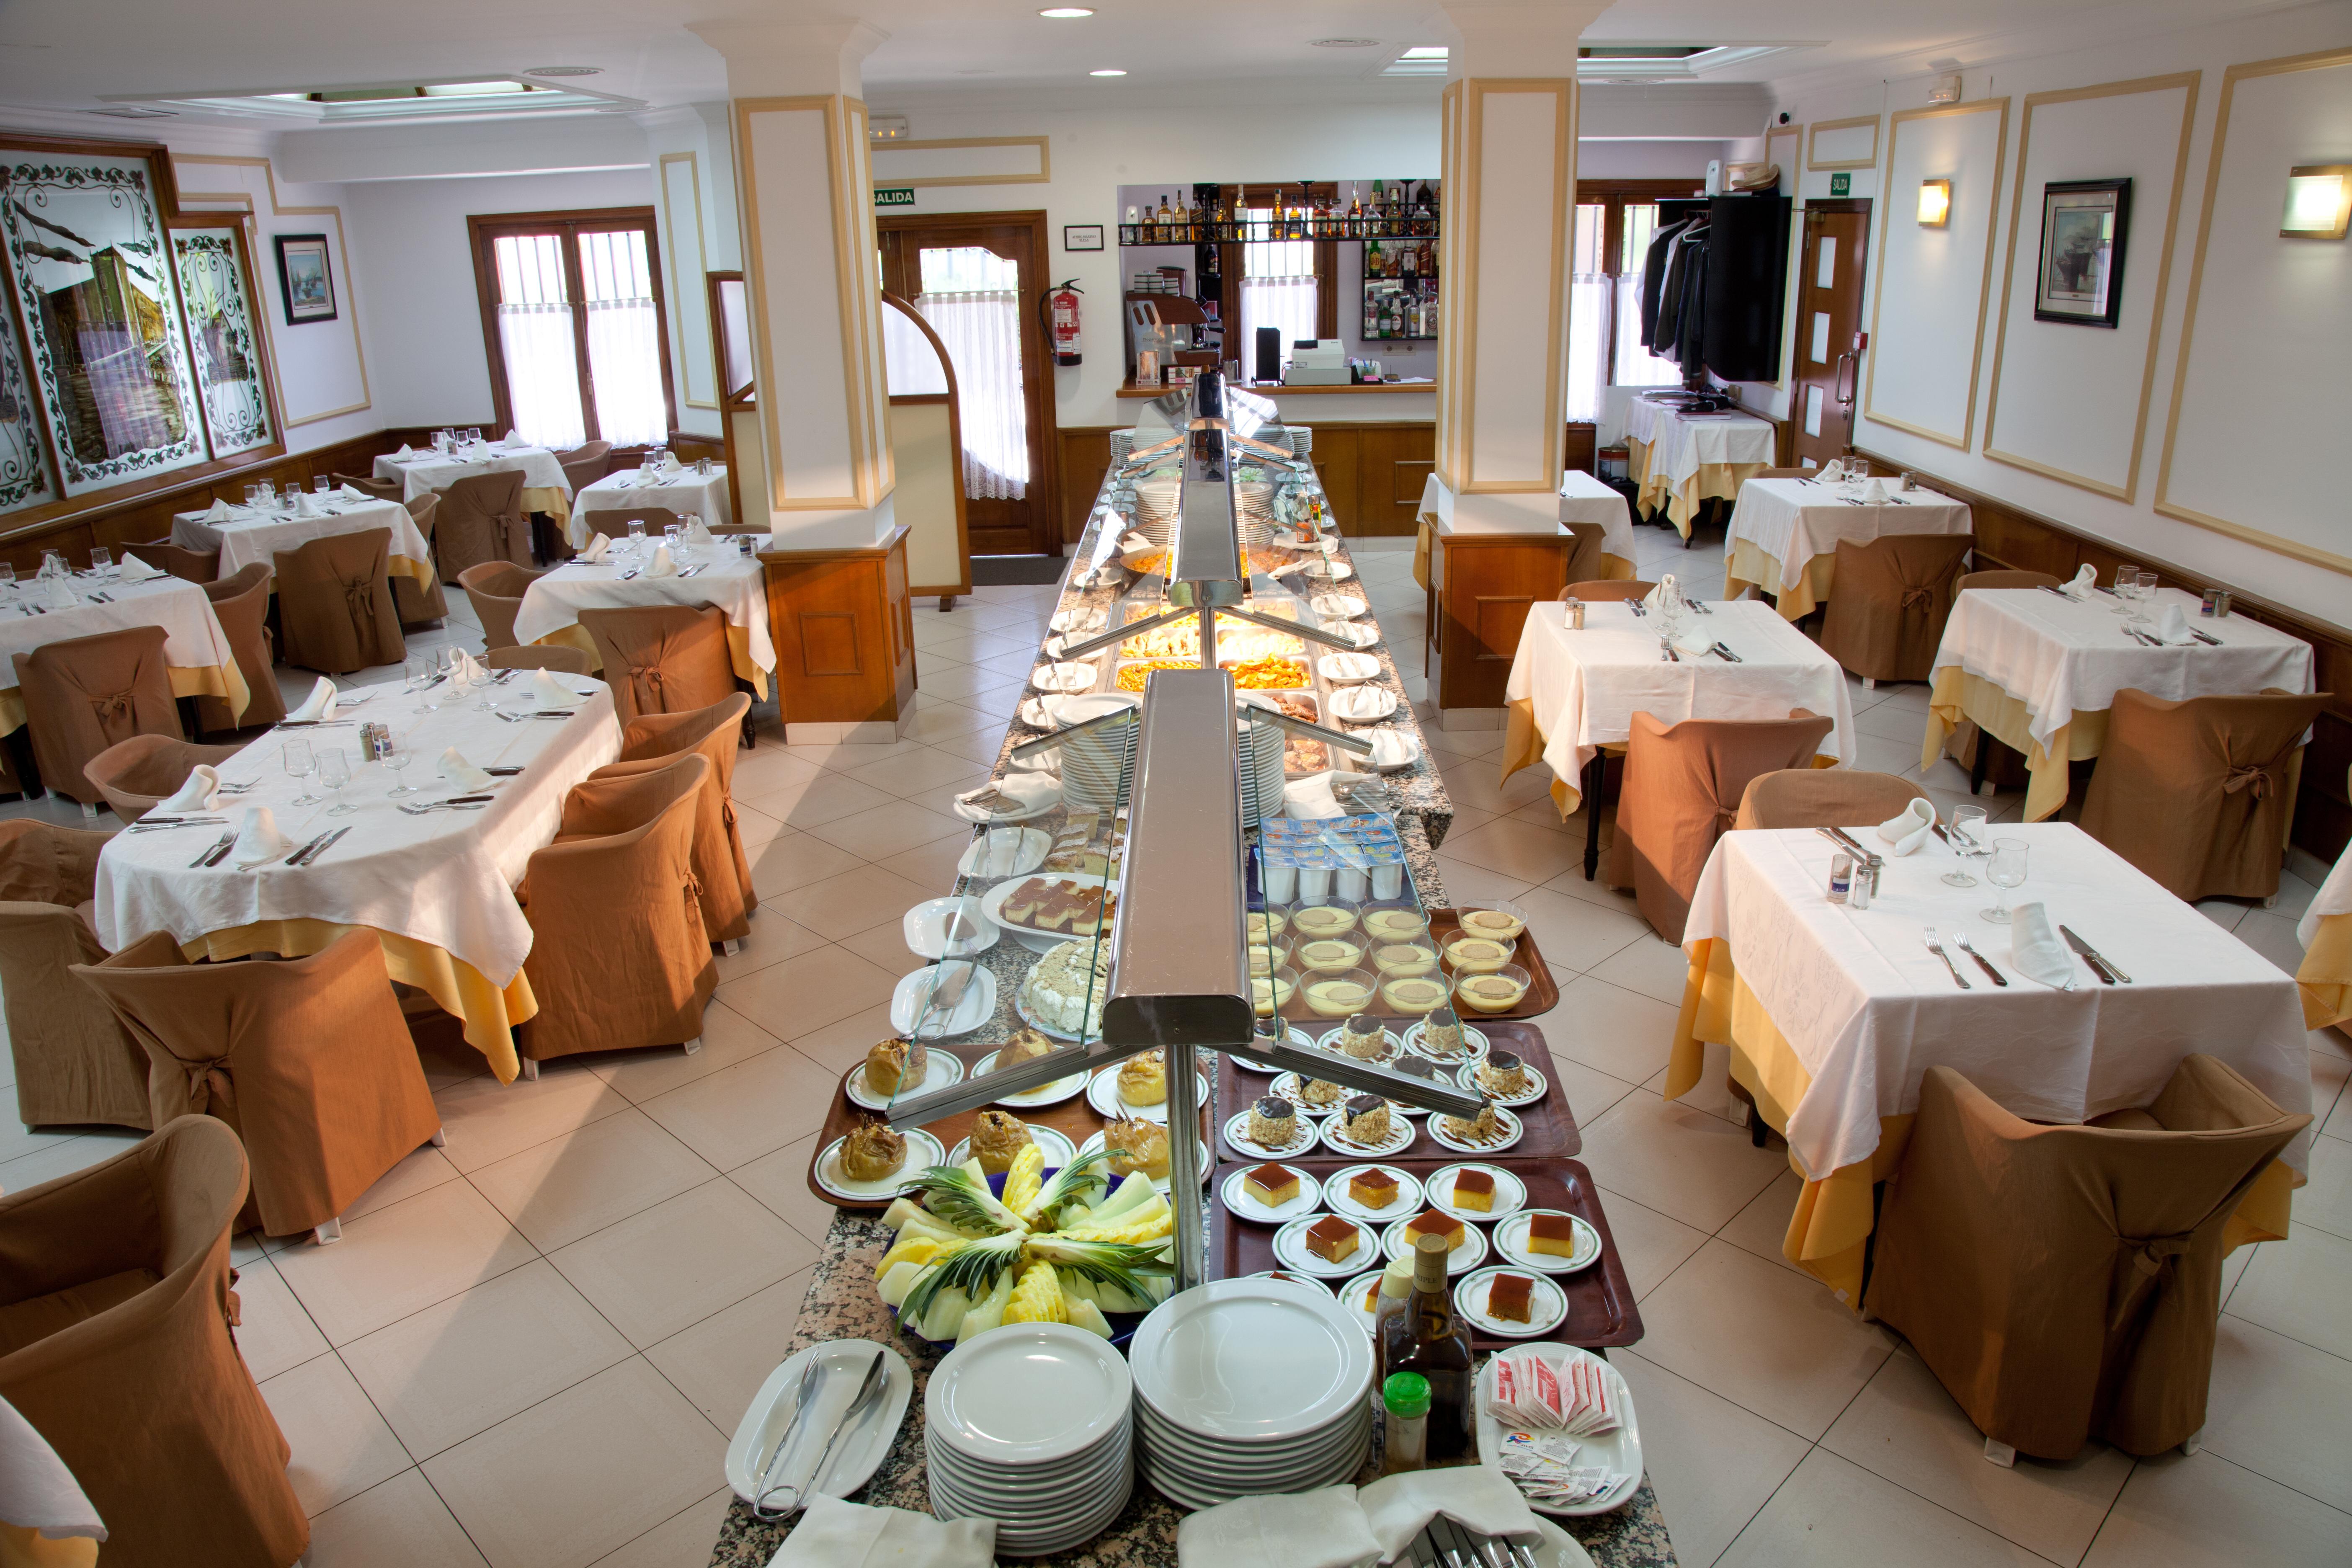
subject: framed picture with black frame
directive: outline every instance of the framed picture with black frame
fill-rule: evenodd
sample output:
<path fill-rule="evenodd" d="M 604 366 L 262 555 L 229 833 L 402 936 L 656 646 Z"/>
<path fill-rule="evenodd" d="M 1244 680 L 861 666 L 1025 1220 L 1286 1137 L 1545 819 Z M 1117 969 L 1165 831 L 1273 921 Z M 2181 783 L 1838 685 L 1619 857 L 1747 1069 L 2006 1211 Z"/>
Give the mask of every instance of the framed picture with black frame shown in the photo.
<path fill-rule="evenodd" d="M 1065 225 L 1063 247 L 1066 251 L 1076 252 L 1101 251 L 1105 248 L 1105 226 L 1100 225 Z"/>
<path fill-rule="evenodd" d="M 324 235 L 277 235 L 275 242 L 286 321 L 289 326 L 336 320 L 338 310 L 327 240 Z"/>
<path fill-rule="evenodd" d="M 2046 183 L 2043 188 L 2042 237 L 2034 299 L 2034 320 L 2116 329 L 2118 323 L 2121 283 L 2126 258 L 2132 181 L 2127 178 Z"/>

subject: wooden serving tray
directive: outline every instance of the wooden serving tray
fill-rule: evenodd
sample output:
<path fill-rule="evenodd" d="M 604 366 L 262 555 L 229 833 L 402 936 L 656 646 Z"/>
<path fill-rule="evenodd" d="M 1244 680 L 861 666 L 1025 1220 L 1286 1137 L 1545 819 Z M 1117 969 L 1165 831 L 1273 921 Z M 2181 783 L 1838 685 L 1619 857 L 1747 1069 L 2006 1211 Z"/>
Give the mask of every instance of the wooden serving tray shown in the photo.
<path fill-rule="evenodd" d="M 1509 1108 L 1523 1124 L 1523 1135 L 1517 1144 L 1495 1156 L 1457 1152 L 1433 1141 L 1423 1129 L 1401 1154 L 1381 1157 L 1384 1163 L 1406 1163 L 1422 1158 L 1443 1163 L 1469 1159 L 1507 1161 L 1513 1158 L 1569 1157 L 1581 1152 L 1580 1134 L 1570 1106 L 1560 1088 L 1541 1029 L 1530 1023 L 1489 1020 L 1477 1025 L 1492 1045 L 1511 1050 L 1546 1074 L 1548 1086 L 1545 1097 L 1527 1106 Z M 1250 1070 L 1220 1055 L 1217 1070 L 1217 1105 L 1221 1110 L 1214 1152 L 1218 1161 L 1242 1161 L 1247 1157 L 1223 1143 L 1222 1122 L 1266 1092 L 1273 1077 Z M 1291 1163 L 1307 1158 L 1332 1158 L 1319 1142 L 1312 1154 L 1290 1157 Z M 1427 1116 L 1412 1119 L 1425 1130 Z"/>
<path fill-rule="evenodd" d="M 1644 1331 L 1624 1268 L 1591 1174 L 1579 1162 L 1566 1159 L 1523 1159 L 1515 1152 L 1483 1162 L 1511 1171 L 1528 1186 L 1528 1206 L 1562 1210 L 1578 1215 L 1595 1226 L 1604 1248 L 1600 1260 L 1576 1274 L 1549 1276 L 1568 1298 L 1568 1316 L 1549 1332 L 1530 1338 L 1563 1342 L 1587 1348 L 1635 1344 Z M 1209 1270 L 1212 1279 L 1242 1277 L 1277 1268 L 1272 1242 L 1277 1226 L 1239 1219 L 1225 1209 L 1221 1195 L 1226 1175 L 1256 1163 L 1221 1161 L 1212 1180 Z M 1356 1162 L 1301 1156 L 1285 1161 L 1322 1177 Z M 1423 1177 L 1462 1156 L 1442 1159 L 1383 1160 Z M 1473 1348 L 1486 1352 L 1527 1341 L 1489 1335 L 1472 1326 Z M 1511 1265 L 1490 1247 L 1486 1264 Z M 1377 1256 L 1347 1279 L 1379 1266 Z M 1474 1221 L 1490 1232 L 1492 1223 Z M 1336 1289 L 1347 1281 L 1328 1281 Z"/>
<path fill-rule="evenodd" d="M 1530 985 L 1516 1005 L 1497 1015 L 1456 1009 L 1465 1022 L 1490 1030 L 1494 1021 L 1529 1018 L 1547 1013 L 1559 1003 L 1559 988 L 1539 950 L 1531 929 L 1521 932 L 1512 961 L 1528 972 Z M 1296 994 L 1280 1010 L 1281 1016 L 1314 1030 L 1336 1026 L 1344 1020 L 1318 1016 Z M 1442 949 L 1444 938 L 1459 931 L 1459 911 L 1452 908 L 1434 908 L 1424 910 L 1430 922 L 1428 936 Z"/>

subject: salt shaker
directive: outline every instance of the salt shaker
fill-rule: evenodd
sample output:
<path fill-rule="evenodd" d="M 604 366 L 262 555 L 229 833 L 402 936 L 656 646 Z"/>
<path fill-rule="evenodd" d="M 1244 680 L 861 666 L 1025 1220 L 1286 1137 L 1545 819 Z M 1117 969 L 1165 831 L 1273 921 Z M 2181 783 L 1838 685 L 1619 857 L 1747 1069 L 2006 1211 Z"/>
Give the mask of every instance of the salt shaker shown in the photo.
<path fill-rule="evenodd" d="M 1582 600 L 1571 598 L 1563 602 L 1567 628 L 1580 630 L 1584 629 L 1586 622 L 1586 608 Z"/>
<path fill-rule="evenodd" d="M 1832 855 L 1826 896 L 1831 903 L 1845 903 L 1849 901 L 1853 883 L 1854 859 L 1842 851 Z"/>
<path fill-rule="evenodd" d="M 1866 858 L 1856 863 L 1852 867 L 1848 901 L 1851 908 L 1857 910 L 1868 910 L 1875 893 L 1881 863 L 1874 858 Z"/>

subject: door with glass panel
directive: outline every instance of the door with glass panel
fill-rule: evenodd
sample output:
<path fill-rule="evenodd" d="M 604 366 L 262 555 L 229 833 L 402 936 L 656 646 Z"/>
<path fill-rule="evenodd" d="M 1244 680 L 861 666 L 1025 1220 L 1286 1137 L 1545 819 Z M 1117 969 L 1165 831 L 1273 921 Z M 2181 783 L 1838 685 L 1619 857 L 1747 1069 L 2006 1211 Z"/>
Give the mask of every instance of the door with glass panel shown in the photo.
<path fill-rule="evenodd" d="M 507 215 L 471 217 L 485 336 L 499 431 L 513 430 L 530 443 L 562 450 L 598 438 L 619 447 L 667 446 L 672 421 L 665 310 L 652 211 L 646 208 L 562 214 Z"/>
<path fill-rule="evenodd" d="M 1039 273 L 1045 253 L 1042 214 L 980 214 L 968 216 L 891 216 L 877 219 L 884 289 L 909 301 L 943 342 L 954 368 L 971 555 L 1055 554 L 1061 544 L 1053 452 L 1052 388 L 1037 304 L 1048 282 Z"/>
<path fill-rule="evenodd" d="M 1790 416 L 1794 430 L 1794 453 L 1800 466 L 1817 467 L 1850 449 L 1863 348 L 1859 341 L 1870 202 L 1861 200 L 1807 205 L 1798 276 L 1793 281 L 1798 302 L 1792 369 Z"/>

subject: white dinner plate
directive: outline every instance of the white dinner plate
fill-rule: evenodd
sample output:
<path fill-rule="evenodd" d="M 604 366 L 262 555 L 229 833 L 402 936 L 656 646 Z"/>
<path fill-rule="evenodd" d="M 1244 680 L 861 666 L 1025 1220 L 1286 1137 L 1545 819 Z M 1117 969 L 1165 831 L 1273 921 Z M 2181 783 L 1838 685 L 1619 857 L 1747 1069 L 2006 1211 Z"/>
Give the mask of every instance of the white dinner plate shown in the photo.
<path fill-rule="evenodd" d="M 1483 1031 L 1465 1021 L 1461 1024 L 1464 1052 L 1454 1055 L 1441 1054 L 1429 1047 L 1423 1032 L 1424 1020 L 1418 1020 L 1404 1030 L 1403 1040 L 1405 1048 L 1428 1059 L 1445 1065 L 1464 1064 L 1485 1058 L 1490 1049 L 1488 1038 Z"/>
<path fill-rule="evenodd" d="M 1321 1185 L 1313 1174 L 1298 1167 L 1286 1165 L 1282 1167 L 1299 1181 L 1298 1190 L 1290 1199 L 1278 1205 L 1269 1207 L 1246 1191 L 1246 1180 L 1251 1167 L 1231 1172 L 1220 1190 L 1226 1209 L 1237 1217 L 1260 1224 L 1279 1224 L 1315 1212 L 1320 1200 Z"/>
<path fill-rule="evenodd" d="M 1358 1276 L 1338 1288 L 1335 1293 L 1341 1305 L 1351 1310 L 1368 1334 L 1377 1331 L 1377 1310 L 1380 1289 L 1384 1278 L 1385 1269 L 1373 1269 Z"/>
<path fill-rule="evenodd" d="M 1098 675 L 1094 664 L 1079 661 L 1044 664 L 1035 668 L 1031 678 L 1031 684 L 1042 693 L 1071 695 L 1086 691 L 1093 686 Z"/>
<path fill-rule="evenodd" d="M 1559 1210 L 1527 1209 L 1508 1215 L 1495 1226 L 1494 1242 L 1499 1254 L 1523 1268 L 1556 1274 L 1575 1273 L 1600 1260 L 1603 1248 L 1598 1231 L 1582 1217 Z M 1532 1219 L 1538 1213 L 1569 1217 L 1576 1233 L 1577 1251 L 1570 1257 L 1535 1252 L 1528 1243 Z"/>
<path fill-rule="evenodd" d="M 1325 1281 L 1285 1271 L 1264 1270 L 1242 1278 L 1255 1279 L 1271 1280 L 1278 1284 L 1300 1289 L 1311 1294 L 1318 1292 L 1327 1296 L 1331 1294 L 1331 1287 Z"/>
<path fill-rule="evenodd" d="M 1140 707 L 1141 700 L 1139 694 L 1118 691 L 1103 692 L 1083 691 L 1069 695 L 1050 695 L 1039 699 L 1040 707 L 1055 727 L 1071 726 L 1124 710 L 1132 710 Z"/>
<path fill-rule="evenodd" d="M 824 1150 L 814 1169 L 819 1185 L 827 1192 L 852 1204 L 881 1205 L 896 1196 L 913 1174 L 928 1167 L 943 1163 L 945 1152 L 937 1137 L 917 1127 L 903 1133 L 907 1144 L 906 1160 L 899 1171 L 879 1181 L 863 1182 L 849 1178 L 840 1168 L 839 1152 L 845 1139 L 836 1139 Z"/>
<path fill-rule="evenodd" d="M 1318 660 L 1318 668 L 1328 681 L 1341 684 L 1359 682 L 1377 679 L 1381 673 L 1381 662 L 1372 655 L 1359 652 L 1326 654 Z"/>
<path fill-rule="evenodd" d="M 1020 987 L 1015 986 L 1014 1007 L 1016 1016 L 1024 1024 L 1055 1039 L 1068 1042 L 1080 1042 L 1090 1037 L 1063 1029 L 1046 1021 L 1031 1007 Z M 1097 1018 L 1097 1035 L 1099 1030 Z"/>
<path fill-rule="evenodd" d="M 1104 888 L 1104 878 L 1078 872 L 1055 872 L 1007 879 L 997 882 L 977 899 L 980 915 L 993 927 L 1011 933 L 1022 945 L 1037 953 L 1051 952 L 1057 944 L 1073 941 L 1091 941 L 1108 932 L 1080 932 L 1038 929 L 1011 921 L 1003 912 L 1014 893 L 1032 880 L 1072 889 Z"/>
<path fill-rule="evenodd" d="M 1311 1215 L 1289 1220 L 1275 1234 L 1273 1248 L 1276 1263 L 1285 1270 L 1307 1274 L 1328 1280 L 1341 1279 L 1361 1271 L 1368 1261 L 1381 1261 L 1376 1233 L 1360 1222 L 1349 1221 L 1358 1230 L 1357 1247 L 1337 1262 L 1328 1261 L 1310 1249 L 1306 1239 L 1307 1230 L 1328 1215 Z"/>
<path fill-rule="evenodd" d="M 1399 1153 L 1413 1142 L 1417 1126 L 1410 1119 L 1391 1113 L 1389 1136 L 1377 1146 L 1363 1145 L 1348 1139 L 1343 1131 L 1347 1114 L 1343 1110 L 1330 1113 L 1320 1125 L 1318 1135 L 1324 1146 L 1343 1158 L 1377 1158 Z"/>
<path fill-rule="evenodd" d="M 1349 619 L 1363 615 L 1368 607 L 1366 601 L 1351 595 L 1328 593 L 1313 595 L 1308 602 L 1316 616 L 1328 619 Z"/>
<path fill-rule="evenodd" d="M 1349 1181 L 1355 1173 L 1373 1168 L 1371 1163 L 1346 1166 L 1323 1177 L 1325 1205 L 1346 1217 L 1374 1224 L 1385 1224 L 1401 1215 L 1408 1217 L 1423 1210 L 1424 1189 L 1420 1178 L 1399 1165 L 1381 1164 L 1398 1183 L 1395 1198 L 1388 1205 L 1376 1209 L 1364 1205 L 1349 1194 Z"/>
<path fill-rule="evenodd" d="M 987 835 L 976 836 L 958 863 L 958 871 L 964 876 L 1000 878 L 1024 877 L 1041 867 L 1051 848 L 1052 837 L 1039 828 L 1019 827 L 1019 841 L 1010 848 L 992 850 Z"/>
<path fill-rule="evenodd" d="M 940 989 L 953 984 L 955 975 L 969 970 L 972 975 L 951 1009 L 930 1008 L 919 1037 L 926 1041 L 938 1040 L 978 1028 L 995 1014 L 997 989 L 994 974 L 983 964 L 968 961 L 949 961 L 911 972 L 901 979 L 894 990 L 890 1014 L 892 1027 L 902 1037 L 912 1037 L 919 1005 L 926 1005 L 925 994 L 932 987 L 935 973 Z M 946 1053 L 931 1052 L 933 1058 Z"/>
<path fill-rule="evenodd" d="M 1281 1160 L 1304 1154 L 1315 1147 L 1318 1128 L 1313 1119 L 1301 1112 L 1294 1116 L 1294 1136 L 1288 1144 L 1279 1147 L 1269 1147 L 1252 1141 L 1246 1135 L 1250 1111 L 1244 1110 L 1229 1119 L 1223 1129 L 1224 1141 L 1238 1155 L 1255 1161 Z"/>
<path fill-rule="evenodd" d="M 793 1421 L 796 1398 L 806 1363 L 814 1359 L 826 1368 L 812 1395 L 810 1415 L 796 1441 L 799 1452 L 781 1474 L 787 1477 L 816 1461 L 823 1432 L 853 1402 L 877 1349 L 886 1359 L 885 1388 L 878 1402 L 857 1426 L 845 1434 L 811 1493 L 844 1499 L 869 1480 L 895 1439 L 912 1393 L 912 1373 L 898 1352 L 866 1340 L 839 1340 L 808 1346 L 784 1360 L 771 1373 L 751 1403 L 727 1450 L 723 1466 L 730 1488 L 747 1503 L 753 1500 L 759 1477 Z"/>
<path fill-rule="evenodd" d="M 1076 1148 L 1067 1135 L 1054 1127 L 1025 1123 L 1033 1141 L 1044 1152 L 1045 1168 L 1050 1172 L 1065 1167 L 1076 1157 Z M 967 1137 L 950 1150 L 946 1163 L 960 1167 L 971 1156 L 970 1141 Z"/>
<path fill-rule="evenodd" d="M 1213 1170 L 1207 1141 L 1196 1138 L 1197 1163 L 1203 1186 L 1208 1184 Z M 1079 1148 L 1079 1153 L 1084 1154 L 1106 1146 L 1106 1131 L 1097 1131 Z M 1165 1174 L 1150 1179 L 1155 1191 L 1165 1196 L 1170 1189 L 1170 1180 Z M 1123 1177 L 1110 1177 L 1114 1190 Z"/>
<path fill-rule="evenodd" d="M 1600 1436 L 1579 1438 L 1578 1464 L 1602 1464 L 1623 1478 L 1619 1486 L 1597 1499 L 1568 1505 L 1530 1500 L 1528 1507 L 1554 1516 L 1588 1516 L 1611 1511 L 1633 1499 L 1641 1485 L 1644 1466 L 1636 1412 L 1623 1379 L 1603 1357 L 1561 1342 L 1537 1341 L 1531 1346 L 1557 1373 L 1580 1358 L 1599 1367 L 1606 1380 L 1611 1402 L 1620 1414 L 1619 1429 Z M 1490 1358 L 1479 1370 L 1474 1388 L 1477 1442 L 1480 1463 L 1500 1474 L 1502 1425 L 1487 1409 L 1496 1363 Z"/>
<path fill-rule="evenodd" d="M 1480 1269 L 1462 1279 L 1454 1289 L 1454 1306 L 1471 1324 L 1491 1335 L 1508 1338 L 1532 1338 L 1544 1334 L 1564 1321 L 1568 1310 L 1564 1290 L 1547 1274 L 1497 1266 Z M 1529 1317 L 1526 1323 L 1497 1317 L 1487 1308 L 1487 1295 L 1496 1279 L 1507 1272 L 1533 1282 L 1528 1302 Z"/>
<path fill-rule="evenodd" d="M 963 1064 L 950 1051 L 941 1049 L 926 1051 L 926 1074 L 922 1082 L 914 1092 L 926 1093 L 949 1087 L 961 1080 L 964 1075 Z M 891 1098 L 877 1093 L 866 1083 L 865 1068 L 862 1064 L 846 1080 L 845 1090 L 852 1102 L 869 1110 L 887 1110 L 891 1103 Z"/>
<path fill-rule="evenodd" d="M 1128 1422 L 1133 1385 L 1127 1363 L 1108 1342 L 1087 1330 L 1061 1323 L 1012 1323 L 957 1345 L 935 1367 L 925 1394 L 926 1437 L 994 1468 L 1040 1466 L 1077 1456 L 1112 1437 Z"/>
<path fill-rule="evenodd" d="M 1049 622 L 1049 628 L 1052 632 L 1084 636 L 1097 633 L 1107 629 L 1107 612 L 1100 608 L 1079 608 L 1054 613 Z"/>
<path fill-rule="evenodd" d="M 1082 1092 L 1087 1084 L 1087 1074 L 1080 1070 L 1028 1090 L 1001 1098 L 992 1103 L 1001 1107 L 1026 1109 L 1060 1103 Z M 973 1077 L 984 1076 L 992 1071 L 999 1053 L 992 1050 L 979 1059 L 972 1068 Z"/>
<path fill-rule="evenodd" d="M 1492 1096 L 1497 1105 L 1507 1108 L 1520 1107 L 1540 1101 L 1548 1089 L 1548 1079 L 1538 1068 L 1522 1059 L 1522 1068 L 1531 1087 L 1512 1096 Z M 1477 1081 L 1477 1062 L 1469 1062 L 1461 1067 L 1454 1075 L 1456 1081 L 1464 1088 L 1478 1093 L 1493 1095 Z"/>
<path fill-rule="evenodd" d="M 1478 1266 L 1486 1257 L 1488 1250 L 1487 1238 L 1475 1224 L 1465 1224 L 1463 1240 L 1449 1253 L 1447 1273 L 1451 1276 L 1458 1276 Z M 1404 1256 L 1408 1249 L 1405 1229 L 1416 1215 L 1409 1215 L 1389 1224 L 1381 1236 L 1383 1258 L 1392 1258 Z"/>
<path fill-rule="evenodd" d="M 1396 693 L 1388 688 L 1365 685 L 1347 688 L 1331 693 L 1326 708 L 1331 715 L 1348 722 L 1369 723 L 1385 720 L 1396 712 L 1399 701 Z"/>
<path fill-rule="evenodd" d="M 1426 1128 L 1432 1139 L 1443 1146 L 1459 1152 L 1475 1155 L 1497 1153 L 1515 1146 L 1524 1135 L 1523 1124 L 1512 1111 L 1499 1108 L 1495 1111 L 1497 1123 L 1502 1130 L 1502 1135 L 1490 1142 L 1479 1143 L 1454 1135 L 1445 1124 L 1450 1119 L 1441 1115 L 1433 1115 L 1427 1120 Z"/>
<path fill-rule="evenodd" d="M 1151 1104 L 1134 1104 L 1126 1100 L 1119 1091 L 1118 1079 L 1120 1067 L 1111 1066 L 1097 1069 L 1086 1089 L 1089 1105 L 1108 1120 L 1126 1118 L 1165 1123 L 1169 1114 L 1165 1100 Z M 1203 1069 L 1195 1069 L 1200 1085 L 1195 1097 L 1195 1107 L 1206 1105 L 1211 1094 L 1208 1073 Z"/>
<path fill-rule="evenodd" d="M 944 956 L 972 957 L 994 946 L 1003 932 L 982 911 L 983 901 L 968 898 L 934 898 L 912 907 L 902 919 L 903 936 L 908 949 L 925 960 L 937 960 Z M 978 932 L 960 939 L 950 952 L 944 931 L 950 910 L 959 909 Z"/>
<path fill-rule="evenodd" d="M 1467 1162 L 1446 1166 L 1431 1173 L 1425 1186 L 1428 1205 L 1466 1221 L 1492 1222 L 1517 1212 L 1526 1204 L 1527 1191 L 1524 1184 L 1517 1174 L 1501 1167 L 1478 1162 Z M 1483 1211 L 1458 1205 L 1453 1201 L 1453 1179 L 1460 1173 L 1470 1168 L 1484 1171 L 1494 1179 L 1493 1210 Z"/>
<path fill-rule="evenodd" d="M 1257 1073 L 1273 1075 L 1286 1070 L 1273 1064 L 1237 1055 L 1229 1058 L 1235 1066 Z M 1311 1048 L 1315 1044 L 1315 1040 L 1303 1030 L 1294 1025 L 1286 1026 L 1284 1039 L 1286 1044 L 1296 1047 Z"/>
<path fill-rule="evenodd" d="M 1202 1446 L 1235 1460 L 1229 1445 L 1277 1443 L 1367 1416 L 1376 1363 L 1370 1343 L 1334 1300 L 1320 1300 L 1281 1281 L 1228 1279 L 1206 1283 L 1171 1297 L 1142 1321 L 1129 1352 L 1139 1402 L 1189 1433 L 1209 1440 Z M 1286 1262 L 1286 1271 L 1323 1275 L 1321 1270 L 1293 1268 Z"/>

